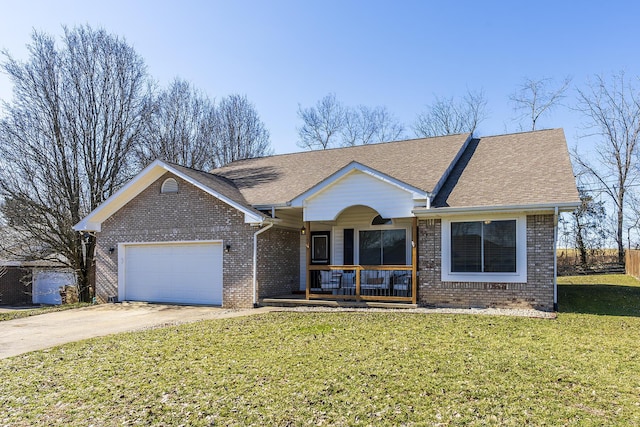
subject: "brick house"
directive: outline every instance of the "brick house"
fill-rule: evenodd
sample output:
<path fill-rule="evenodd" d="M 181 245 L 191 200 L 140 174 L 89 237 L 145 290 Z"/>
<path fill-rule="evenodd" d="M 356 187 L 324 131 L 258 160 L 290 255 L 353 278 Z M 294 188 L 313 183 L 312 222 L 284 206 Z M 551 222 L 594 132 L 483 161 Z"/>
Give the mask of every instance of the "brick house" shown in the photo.
<path fill-rule="evenodd" d="M 369 302 L 400 302 L 417 305 L 462 307 L 521 306 L 553 311 L 557 302 L 555 249 L 558 213 L 575 209 L 580 202 L 562 129 L 477 138 L 464 134 L 240 160 L 207 173 L 156 160 L 73 228 L 81 232 L 97 233 L 96 264 L 96 292 L 99 301 L 124 300 L 221 305 L 227 307 L 251 307 L 268 297 L 299 293 L 306 299 Z"/>

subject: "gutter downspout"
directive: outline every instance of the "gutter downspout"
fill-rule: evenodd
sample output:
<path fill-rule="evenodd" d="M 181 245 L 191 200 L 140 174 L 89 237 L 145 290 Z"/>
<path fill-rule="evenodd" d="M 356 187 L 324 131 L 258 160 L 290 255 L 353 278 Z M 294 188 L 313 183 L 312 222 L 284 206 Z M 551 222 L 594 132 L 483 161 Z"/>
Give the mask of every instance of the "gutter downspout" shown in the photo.
<path fill-rule="evenodd" d="M 553 246 L 554 258 L 554 267 L 553 290 L 553 307 L 554 311 L 558 312 L 558 301 L 557 278 L 557 250 L 558 228 L 558 222 L 559 208 L 555 206 L 554 217 L 554 242 Z"/>
<path fill-rule="evenodd" d="M 273 227 L 274 223 L 268 223 L 265 227 L 260 229 L 254 233 L 253 242 L 253 307 L 256 308 L 258 307 L 257 300 L 257 243 L 258 235 L 268 230 Z"/>

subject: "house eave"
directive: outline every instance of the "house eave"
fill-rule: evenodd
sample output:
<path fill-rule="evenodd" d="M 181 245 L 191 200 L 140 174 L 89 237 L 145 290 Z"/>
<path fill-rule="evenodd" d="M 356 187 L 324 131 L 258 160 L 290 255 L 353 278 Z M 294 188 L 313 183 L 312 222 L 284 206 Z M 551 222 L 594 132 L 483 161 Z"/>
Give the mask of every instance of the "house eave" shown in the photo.
<path fill-rule="evenodd" d="M 101 230 L 101 222 L 95 222 L 87 221 L 84 219 L 72 227 L 73 231 L 84 232 L 100 232 Z"/>
<path fill-rule="evenodd" d="M 262 219 L 253 221 L 250 222 L 245 220 L 245 222 L 252 226 L 263 227 L 261 226 L 269 224 L 278 225 L 283 223 L 282 219 L 277 218 L 263 217 Z"/>
<path fill-rule="evenodd" d="M 580 202 L 560 202 L 556 203 L 528 204 L 492 206 L 449 207 L 431 208 L 421 208 L 415 209 L 411 212 L 418 218 L 437 218 L 455 215 L 493 213 L 523 213 L 521 212 L 533 213 L 537 212 L 544 213 L 554 213 L 557 207 L 559 212 L 570 212 L 579 207 Z"/>
<path fill-rule="evenodd" d="M 271 210 L 272 208 L 279 209 L 283 209 L 292 208 L 291 204 L 289 202 L 285 202 L 283 203 L 263 204 L 257 205 L 253 205 L 252 207 L 257 210 Z"/>

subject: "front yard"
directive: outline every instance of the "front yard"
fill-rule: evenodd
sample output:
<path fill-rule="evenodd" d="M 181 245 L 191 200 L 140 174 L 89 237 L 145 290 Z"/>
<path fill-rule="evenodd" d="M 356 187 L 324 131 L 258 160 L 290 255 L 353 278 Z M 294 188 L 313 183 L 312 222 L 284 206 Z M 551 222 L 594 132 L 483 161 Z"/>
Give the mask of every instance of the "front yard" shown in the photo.
<path fill-rule="evenodd" d="M 85 307 L 91 305 L 88 303 L 73 303 L 75 304 L 70 304 L 49 306 L 35 307 L 27 309 L 13 309 L 10 311 L 4 312 L 0 312 L 0 321 L 3 321 L 16 319 L 38 315 L 47 313 L 52 312 L 60 311 Z"/>
<path fill-rule="evenodd" d="M 463 315 L 351 312 L 329 313 L 280 313 L 204 322 L 90 340 L 0 361 L 0 425 L 354 425 L 640 425 L 640 287 L 636 280 L 624 282 L 626 276 L 600 276 L 599 282 L 613 285 L 561 285 L 558 320 Z M 585 278 L 568 278 L 565 283 L 585 282 Z M 595 298 L 605 298 L 600 307 Z"/>

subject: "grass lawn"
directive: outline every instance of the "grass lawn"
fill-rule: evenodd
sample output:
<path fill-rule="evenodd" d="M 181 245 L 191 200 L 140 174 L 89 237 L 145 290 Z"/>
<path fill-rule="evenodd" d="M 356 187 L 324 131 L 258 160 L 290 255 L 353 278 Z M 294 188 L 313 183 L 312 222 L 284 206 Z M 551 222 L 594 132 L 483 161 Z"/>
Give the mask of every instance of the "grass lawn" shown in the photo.
<path fill-rule="evenodd" d="M 622 316 L 640 316 L 640 282 L 631 276 L 623 275 L 593 275 L 591 276 L 581 276 L 559 277 L 558 281 L 559 285 L 558 289 L 559 311 L 565 312 Z"/>
<path fill-rule="evenodd" d="M 556 320 L 465 315 L 423 315 L 398 312 L 280 313 L 204 322 L 90 340 L 0 361 L 0 425 L 304 425 L 640 425 L 640 350 L 639 283 L 620 276 L 601 276 L 593 284 L 590 278 L 564 278 L 560 291 L 560 314 Z M 613 308 L 615 301 L 624 301 L 624 308 Z M 605 298 L 600 310 L 595 298 Z"/>

